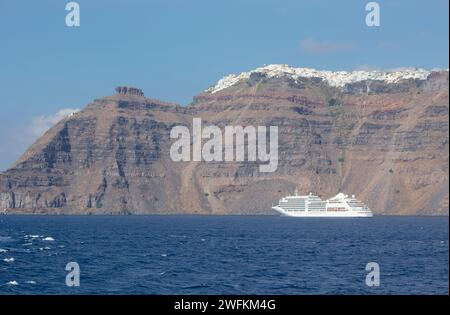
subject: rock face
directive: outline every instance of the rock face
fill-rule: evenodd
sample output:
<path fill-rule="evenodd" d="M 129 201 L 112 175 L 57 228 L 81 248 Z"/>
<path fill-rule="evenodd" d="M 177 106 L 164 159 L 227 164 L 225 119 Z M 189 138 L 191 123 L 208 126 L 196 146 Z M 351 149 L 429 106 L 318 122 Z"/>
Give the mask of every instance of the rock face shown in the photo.
<path fill-rule="evenodd" d="M 232 81 L 226 80 L 196 96 L 192 105 L 181 106 L 144 97 L 141 89 L 118 87 L 115 95 L 95 100 L 83 110 L 59 122 L 27 150 L 23 156 L 8 170 L 0 175 L 0 209 L 8 213 L 121 214 L 158 214 L 181 213 L 214 214 L 250 214 L 271 213 L 271 204 L 297 187 L 301 193 L 315 192 L 326 199 L 340 191 L 355 195 L 377 214 L 429 214 L 448 215 L 449 114 L 448 70 L 396 78 L 390 81 L 366 76 L 337 85 L 320 77 L 287 74 L 282 71 L 276 75 L 267 71 L 255 71 Z M 176 140 L 170 138 L 170 130 L 177 125 L 191 126 L 193 117 L 201 117 L 203 125 L 279 126 L 279 159 L 277 172 L 260 173 L 257 162 L 173 162 L 169 154 L 171 145 Z"/>
<path fill-rule="evenodd" d="M 136 88 L 123 86 L 119 86 L 115 89 L 118 94 L 127 95 L 131 95 L 144 96 L 144 94 L 142 90 Z"/>

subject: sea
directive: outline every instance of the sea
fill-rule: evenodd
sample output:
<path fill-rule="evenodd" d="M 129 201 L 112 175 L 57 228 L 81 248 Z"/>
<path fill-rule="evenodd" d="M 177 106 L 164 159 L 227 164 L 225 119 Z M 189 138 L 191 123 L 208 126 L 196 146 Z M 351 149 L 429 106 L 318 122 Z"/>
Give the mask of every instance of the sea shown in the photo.
<path fill-rule="evenodd" d="M 275 216 L 19 216 L 2 215 L 0 219 L 0 294 L 153 294 L 238 294 L 273 294 L 300 295 L 323 294 L 355 295 L 366 294 L 448 294 L 449 274 L 449 217 L 412 217 L 378 216 L 371 218 L 294 218 Z"/>

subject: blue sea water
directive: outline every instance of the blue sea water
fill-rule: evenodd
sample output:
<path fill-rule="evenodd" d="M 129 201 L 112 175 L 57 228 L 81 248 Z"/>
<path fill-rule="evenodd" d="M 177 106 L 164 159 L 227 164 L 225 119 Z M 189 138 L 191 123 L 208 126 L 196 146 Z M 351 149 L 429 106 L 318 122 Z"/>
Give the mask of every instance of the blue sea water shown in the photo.
<path fill-rule="evenodd" d="M 389 217 L 381 216 L 368 219 L 335 219 L 291 218 L 275 216 L 0 216 L 0 294 L 444 294 L 448 293 L 449 234 L 448 217 Z M 65 283 L 67 262 L 77 262 L 81 268 L 80 287 L 68 287 Z M 380 267 L 380 287 L 368 287 L 365 281 L 367 273 L 365 267 L 368 262 L 377 262 Z"/>

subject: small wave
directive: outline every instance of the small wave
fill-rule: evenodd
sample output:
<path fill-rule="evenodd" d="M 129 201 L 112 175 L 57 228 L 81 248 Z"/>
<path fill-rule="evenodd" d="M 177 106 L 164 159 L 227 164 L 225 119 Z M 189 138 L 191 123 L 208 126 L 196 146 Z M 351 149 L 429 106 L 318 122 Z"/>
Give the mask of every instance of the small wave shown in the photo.
<path fill-rule="evenodd" d="M 8 250 L 0 248 L 0 253 L 6 253 Z"/>
<path fill-rule="evenodd" d="M 14 262 L 15 259 L 11 257 L 12 258 L 5 258 L 2 260 L 9 263 L 10 262 Z"/>
<path fill-rule="evenodd" d="M 194 289 L 199 289 L 206 288 L 210 287 L 206 284 L 192 284 L 194 285 L 186 286 L 185 286 L 181 288 L 185 290 Z"/>
<path fill-rule="evenodd" d="M 49 236 L 42 239 L 44 241 L 54 241 L 56 240 L 52 237 Z"/>
<path fill-rule="evenodd" d="M 16 286 L 20 284 L 16 281 L 14 280 L 12 281 L 10 281 L 6 283 L 8 285 L 12 285 Z"/>
<path fill-rule="evenodd" d="M 11 240 L 11 237 L 9 236 L 0 236 L 0 242 L 7 242 Z"/>
<path fill-rule="evenodd" d="M 27 284 L 36 284 L 36 281 L 35 281 L 29 280 L 31 281 L 26 281 Z"/>
<path fill-rule="evenodd" d="M 25 235 L 24 238 L 38 238 L 41 236 L 37 235 Z"/>
<path fill-rule="evenodd" d="M 34 244 L 30 242 L 28 243 L 24 243 L 23 246 L 29 246 Z"/>
<path fill-rule="evenodd" d="M 167 254 L 161 254 L 162 257 L 167 257 Z"/>

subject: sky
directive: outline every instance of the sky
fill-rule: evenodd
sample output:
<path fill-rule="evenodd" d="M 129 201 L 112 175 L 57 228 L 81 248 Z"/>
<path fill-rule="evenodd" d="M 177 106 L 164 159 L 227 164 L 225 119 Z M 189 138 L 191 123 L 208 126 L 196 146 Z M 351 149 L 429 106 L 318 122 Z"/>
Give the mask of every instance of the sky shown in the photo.
<path fill-rule="evenodd" d="M 5 170 L 45 131 L 68 113 L 84 107 L 93 99 L 113 94 L 117 85 L 129 85 L 143 89 L 146 96 L 185 105 L 192 101 L 192 97 L 209 87 L 224 75 L 246 71 L 268 64 L 276 63 L 327 70 L 383 69 L 387 70 L 401 67 L 448 68 L 449 50 L 449 31 L 448 0 L 395 0 L 377 1 L 380 7 L 380 27 L 367 27 L 365 20 L 368 13 L 365 8 L 369 1 L 353 0 L 340 1 L 332 0 L 125 0 L 79 0 L 80 14 L 80 27 L 66 26 L 66 0 L 12 1 L 0 0 L 0 170 Z"/>

